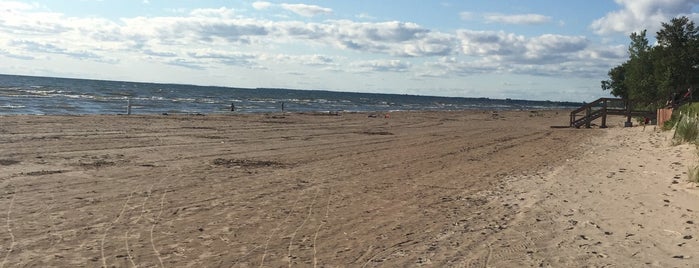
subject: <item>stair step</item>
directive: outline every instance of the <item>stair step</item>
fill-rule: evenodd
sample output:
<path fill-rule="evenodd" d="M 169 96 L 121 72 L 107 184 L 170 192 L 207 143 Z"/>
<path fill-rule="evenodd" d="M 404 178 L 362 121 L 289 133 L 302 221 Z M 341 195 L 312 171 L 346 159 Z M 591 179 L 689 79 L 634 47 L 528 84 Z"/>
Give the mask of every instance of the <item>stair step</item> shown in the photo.
<path fill-rule="evenodd" d="M 606 118 L 607 115 L 638 116 L 643 116 L 651 118 L 656 118 L 655 112 L 649 111 L 627 111 L 627 102 L 621 99 L 611 98 L 601 98 L 583 106 L 571 112 L 571 117 L 570 126 L 578 128 L 589 123 L 598 118 L 602 117 Z M 586 114 L 579 118 L 574 119 L 578 114 L 584 112 Z M 622 107 L 618 104 L 623 103 Z M 591 111 L 588 115 L 587 111 Z"/>

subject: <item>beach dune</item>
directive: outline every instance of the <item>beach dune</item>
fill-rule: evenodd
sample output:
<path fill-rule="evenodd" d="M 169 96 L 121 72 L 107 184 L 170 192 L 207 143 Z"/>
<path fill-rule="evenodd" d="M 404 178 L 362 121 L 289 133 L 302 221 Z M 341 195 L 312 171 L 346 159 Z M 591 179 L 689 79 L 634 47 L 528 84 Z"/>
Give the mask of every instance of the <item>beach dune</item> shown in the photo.
<path fill-rule="evenodd" d="M 695 154 L 690 147 L 668 147 L 664 133 L 614 127 L 607 130 L 553 129 L 548 126 L 566 124 L 569 114 L 561 111 L 464 111 L 456 112 L 399 112 L 371 117 L 365 113 L 348 113 L 337 116 L 322 114 L 181 115 L 0 116 L 0 260 L 4 266 L 63 267 L 281 267 L 374 267 L 449 266 L 460 267 L 566 265 L 618 263 L 637 259 L 637 264 L 687 264 L 692 249 L 697 253 L 697 237 L 685 238 L 693 232 L 697 207 L 690 184 L 678 177 Z M 640 247 L 662 242 L 675 250 L 680 242 L 686 252 L 648 251 Z M 676 225 L 648 222 L 643 214 L 678 219 Z M 665 225 L 669 231 L 642 229 Z M 657 178 L 658 186 L 641 186 Z M 648 194 L 649 187 L 662 192 Z M 678 158 L 666 158 L 653 151 Z M 623 207 L 633 200 L 635 207 Z M 607 205 L 612 196 L 616 205 Z"/>

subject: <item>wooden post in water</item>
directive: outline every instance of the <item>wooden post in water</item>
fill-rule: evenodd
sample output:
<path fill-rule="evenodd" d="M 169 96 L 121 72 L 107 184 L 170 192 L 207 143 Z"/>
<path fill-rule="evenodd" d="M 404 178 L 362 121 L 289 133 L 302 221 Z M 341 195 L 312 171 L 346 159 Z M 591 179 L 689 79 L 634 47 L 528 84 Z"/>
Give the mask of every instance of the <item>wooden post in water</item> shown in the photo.
<path fill-rule="evenodd" d="M 131 115 L 131 111 L 132 107 L 130 98 L 128 99 L 127 100 L 127 115 Z"/>

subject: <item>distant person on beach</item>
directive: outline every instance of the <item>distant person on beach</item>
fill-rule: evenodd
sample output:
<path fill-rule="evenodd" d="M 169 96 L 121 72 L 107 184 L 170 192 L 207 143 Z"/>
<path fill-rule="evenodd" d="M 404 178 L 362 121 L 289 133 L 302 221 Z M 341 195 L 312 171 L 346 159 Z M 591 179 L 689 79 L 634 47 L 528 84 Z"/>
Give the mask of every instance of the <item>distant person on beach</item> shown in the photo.
<path fill-rule="evenodd" d="M 650 124 L 650 119 L 649 117 L 645 117 L 643 123 L 643 132 L 645 129 L 646 125 Z"/>

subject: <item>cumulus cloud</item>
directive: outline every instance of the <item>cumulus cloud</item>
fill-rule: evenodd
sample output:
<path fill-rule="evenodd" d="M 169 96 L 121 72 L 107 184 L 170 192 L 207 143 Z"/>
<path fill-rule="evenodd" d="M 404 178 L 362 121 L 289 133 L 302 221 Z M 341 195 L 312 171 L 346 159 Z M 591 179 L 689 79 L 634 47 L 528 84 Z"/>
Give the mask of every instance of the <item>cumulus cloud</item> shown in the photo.
<path fill-rule="evenodd" d="M 626 46 L 593 46 L 588 39 L 582 36 L 573 36 L 546 34 L 529 37 L 501 31 L 476 31 L 462 30 L 456 33 L 460 41 L 461 54 L 474 58 L 470 61 L 460 57 L 442 57 L 435 61 L 431 61 L 427 65 L 431 71 L 424 74 L 428 76 L 467 75 L 479 73 L 510 73 L 543 76 L 601 77 L 614 65 L 626 57 Z"/>
<path fill-rule="evenodd" d="M 624 59 L 628 58 L 628 47 L 625 45 L 617 45 L 615 46 L 602 46 L 591 48 L 581 52 L 581 58 L 593 59 L 598 60 L 615 60 L 620 61 Z"/>
<path fill-rule="evenodd" d="M 263 10 L 268 9 L 274 7 L 278 7 L 288 11 L 290 11 L 298 15 L 306 17 L 311 17 L 319 15 L 326 15 L 334 13 L 332 9 L 315 5 L 301 4 L 291 4 L 287 3 L 275 4 L 269 2 L 263 1 L 257 1 L 252 3 L 253 8 L 257 10 Z"/>
<path fill-rule="evenodd" d="M 460 12 L 459 15 L 462 20 L 472 20 L 476 18 L 476 15 L 472 12 Z"/>
<path fill-rule="evenodd" d="M 525 24 L 529 25 L 536 24 L 544 24 L 549 23 L 552 21 L 551 17 L 538 14 L 518 14 L 510 15 L 495 13 L 485 14 L 483 19 L 488 23 L 492 23 L 515 24 Z M 463 12 L 460 16 L 464 17 Z"/>
<path fill-rule="evenodd" d="M 440 55 L 448 53 L 454 48 L 448 43 L 454 40 L 446 35 L 433 32 L 414 23 L 392 21 L 371 23 L 346 20 L 332 20 L 321 23 L 305 23 L 292 21 L 288 22 L 270 22 L 269 29 L 274 29 L 279 41 L 295 42 L 302 41 L 310 41 L 333 46 L 342 49 L 353 50 L 365 52 L 382 53 L 408 57 L 419 56 Z"/>
<path fill-rule="evenodd" d="M 258 9 L 256 10 L 261 10 L 270 8 L 273 4 L 269 2 L 259 1 L 257 1 L 252 3 L 253 8 Z"/>
<path fill-rule="evenodd" d="M 442 57 L 434 61 L 428 62 L 425 64 L 428 68 L 429 71 L 420 74 L 420 76 L 427 77 L 444 77 L 454 75 L 460 76 L 477 74 L 482 73 L 497 73 L 502 71 L 501 67 L 497 62 L 489 60 L 476 60 L 468 61 L 453 57 Z"/>
<path fill-rule="evenodd" d="M 20 11 L 25 11 L 34 9 L 38 6 L 35 4 L 30 4 L 22 2 L 8 1 L 3 1 L 1 2 L 0 3 L 0 11 L 2 11 L 10 13 Z"/>
<path fill-rule="evenodd" d="M 264 54 L 260 58 L 264 60 L 279 62 L 292 63 L 298 63 L 309 66 L 324 67 L 336 66 L 337 64 L 335 58 L 330 56 L 314 54 L 312 55 L 292 55 L 278 54 L 274 55 Z"/>
<path fill-rule="evenodd" d="M 131 50 L 158 57 L 174 56 L 168 53 L 162 54 L 151 48 L 158 46 L 167 50 L 167 46 L 179 45 L 192 47 L 218 45 L 268 45 L 275 43 L 288 43 L 309 42 L 336 48 L 408 57 L 439 56 L 452 53 L 457 42 L 453 35 L 436 33 L 414 23 L 394 21 L 369 23 L 346 20 L 331 20 L 320 23 L 311 23 L 296 21 L 271 21 L 236 17 L 233 10 L 225 8 L 216 9 L 197 9 L 181 16 L 167 17 L 139 17 L 123 18 L 116 22 L 104 19 L 67 17 L 56 13 L 48 14 L 29 12 L 21 12 L 14 16 L 5 16 L 0 19 L 6 21 L 0 25 L 0 32 L 30 36 L 42 35 L 45 41 L 58 40 L 104 49 Z"/>
<path fill-rule="evenodd" d="M 212 9 L 195 9 L 189 13 L 193 16 L 198 17 L 210 18 L 214 17 L 225 18 L 233 18 L 235 13 L 233 9 L 226 8 L 224 7 L 220 7 L 222 8 Z"/>
<path fill-rule="evenodd" d="M 144 40 L 153 39 L 161 42 L 172 43 L 213 42 L 218 39 L 239 43 L 249 43 L 249 38 L 255 36 L 263 36 L 268 34 L 269 30 L 264 25 L 260 25 L 257 21 L 246 19 L 227 19 L 203 17 L 135 17 L 137 18 L 122 19 L 125 25 L 121 27 L 120 32 L 126 38 L 140 40 Z"/>
<path fill-rule="evenodd" d="M 506 33 L 503 31 L 496 32 L 488 31 L 482 31 L 460 30 L 457 34 L 461 41 L 461 49 L 464 54 L 471 56 L 487 56 L 492 55 L 505 56 L 515 54 L 522 54 L 526 41 L 524 36 L 518 35 L 511 33 Z"/>
<path fill-rule="evenodd" d="M 197 9 L 170 16 L 143 16 L 118 19 L 72 17 L 58 13 L 53 13 L 39 7 L 20 3 L 11 8 L 0 9 L 0 40 L 15 40 L 0 42 L 0 57 L 16 59 L 47 58 L 60 55 L 76 60 L 115 63 L 117 58 L 127 62 L 145 60 L 152 64 L 176 66 L 193 70 L 224 70 L 228 68 L 262 69 L 280 64 L 318 70 L 334 70 L 338 72 L 411 72 L 431 77 L 492 72 L 526 73 L 539 75 L 568 74 L 579 72 L 604 74 L 625 55 L 625 48 L 592 47 L 586 37 L 546 34 L 535 36 L 527 36 L 501 31 L 482 31 L 460 30 L 452 32 L 442 32 L 410 22 L 396 21 L 364 22 L 349 20 L 325 20 L 321 22 L 309 22 L 297 20 L 269 20 L 245 17 L 228 8 Z M 309 15 L 333 11 L 316 6 L 294 5 L 299 10 L 306 9 Z M 281 4 L 254 2 L 253 8 L 282 8 Z M 300 55 L 299 51 L 285 50 L 289 47 L 303 46 L 314 52 L 309 55 Z M 532 23 L 537 19 L 510 18 L 511 22 Z M 352 62 L 349 55 L 358 55 L 366 61 Z M 389 59 L 385 60 L 365 60 L 373 58 Z"/>
<path fill-rule="evenodd" d="M 371 42 L 382 43 L 396 43 L 409 41 L 419 39 L 430 31 L 414 23 L 408 23 L 395 21 L 375 23 L 361 23 L 345 20 L 341 21 L 333 21 L 329 25 L 331 31 L 330 34 L 335 34 L 336 38 L 342 41 L 367 43 Z"/>
<path fill-rule="evenodd" d="M 176 57 L 177 55 L 177 54 L 173 52 L 163 51 L 155 51 L 151 49 L 145 49 L 141 51 L 143 52 L 143 53 L 150 56 L 161 57 L 165 57 L 167 58 L 172 57 Z"/>
<path fill-rule="evenodd" d="M 4 56 L 10 58 L 18 59 L 23 60 L 32 60 L 37 59 L 34 57 L 29 55 L 11 52 L 7 50 L 3 49 L 0 49 L 0 56 Z"/>
<path fill-rule="evenodd" d="M 333 65 L 335 60 L 331 57 L 320 55 L 309 55 L 311 56 L 306 56 L 306 60 L 302 61 L 306 64 L 311 65 Z"/>
<path fill-rule="evenodd" d="M 398 55 L 411 57 L 432 56 L 445 56 L 453 54 L 458 46 L 458 40 L 455 36 L 446 34 L 436 33 L 431 33 L 416 41 L 407 43 L 403 47 L 402 53 L 398 53 Z"/>
<path fill-rule="evenodd" d="M 665 0 L 661 1 L 653 0 L 615 0 L 616 3 L 620 5 L 620 9 L 609 13 L 603 17 L 593 21 L 590 26 L 595 33 L 602 35 L 619 34 L 627 34 L 647 29 L 651 32 L 656 32 L 660 27 L 662 22 L 667 22 L 672 18 L 681 15 L 695 16 L 698 14 L 688 14 L 688 12 L 699 3 L 699 0 Z"/>
<path fill-rule="evenodd" d="M 364 61 L 355 63 L 354 66 L 359 68 L 359 72 L 405 72 L 409 70 L 412 64 L 398 60 L 373 60 L 371 61 Z"/>
<path fill-rule="evenodd" d="M 547 34 L 545 34 L 540 36 L 532 38 L 527 46 L 528 51 L 538 54 L 561 54 L 578 52 L 586 48 L 589 42 L 586 37 L 578 36 L 570 36 Z"/>
<path fill-rule="evenodd" d="M 317 15 L 330 14 L 334 11 L 332 9 L 319 6 L 315 5 L 299 4 L 285 4 L 280 5 L 282 8 L 295 13 L 302 16 L 307 17 L 312 17 Z"/>
<path fill-rule="evenodd" d="M 492 13 L 478 14 L 471 12 L 460 12 L 459 17 L 463 20 L 482 20 L 486 23 L 510 24 L 521 25 L 529 25 L 544 24 L 551 23 L 552 19 L 551 17 L 539 14 L 510 14 Z"/>
<path fill-rule="evenodd" d="M 197 62 L 186 59 L 180 58 L 176 58 L 178 59 L 174 59 L 166 61 L 165 64 L 175 66 L 186 68 L 194 70 L 206 70 L 206 68 Z"/>
<path fill-rule="evenodd" d="M 248 53 L 239 53 L 224 51 L 219 51 L 208 49 L 201 49 L 193 51 L 187 53 L 192 59 L 203 60 L 209 60 L 231 66 L 252 67 L 256 66 L 254 61 L 257 57 L 256 55 Z"/>
<path fill-rule="evenodd" d="M 588 46 L 589 42 L 585 37 L 577 36 L 573 36 L 555 35 L 547 34 L 534 37 L 527 37 L 511 33 L 487 31 L 473 31 L 463 30 L 458 32 L 458 35 L 461 40 L 461 47 L 464 54 L 472 56 L 497 57 L 505 61 L 515 63 L 528 63 L 547 64 L 558 63 L 568 61 L 578 52 L 582 51 Z"/>
<path fill-rule="evenodd" d="M 11 2 L 0 2 L 0 31 L 16 34 L 29 34 L 38 35 L 59 33 L 68 31 L 70 29 L 65 24 L 70 22 L 64 20 L 63 14 L 44 12 L 35 10 L 36 6 L 21 3 Z M 31 16 L 25 16 L 26 12 L 31 12 Z"/>
<path fill-rule="evenodd" d="M 53 43 L 44 43 L 26 40 L 14 40 L 10 42 L 11 46 L 18 47 L 25 49 L 26 51 L 42 53 L 57 54 L 63 55 L 78 59 L 101 59 L 102 57 L 93 52 L 84 50 L 77 50 L 65 48 Z"/>
<path fill-rule="evenodd" d="M 374 20 L 377 18 L 367 13 L 361 13 L 355 16 L 355 17 L 359 19 L 366 20 Z"/>

